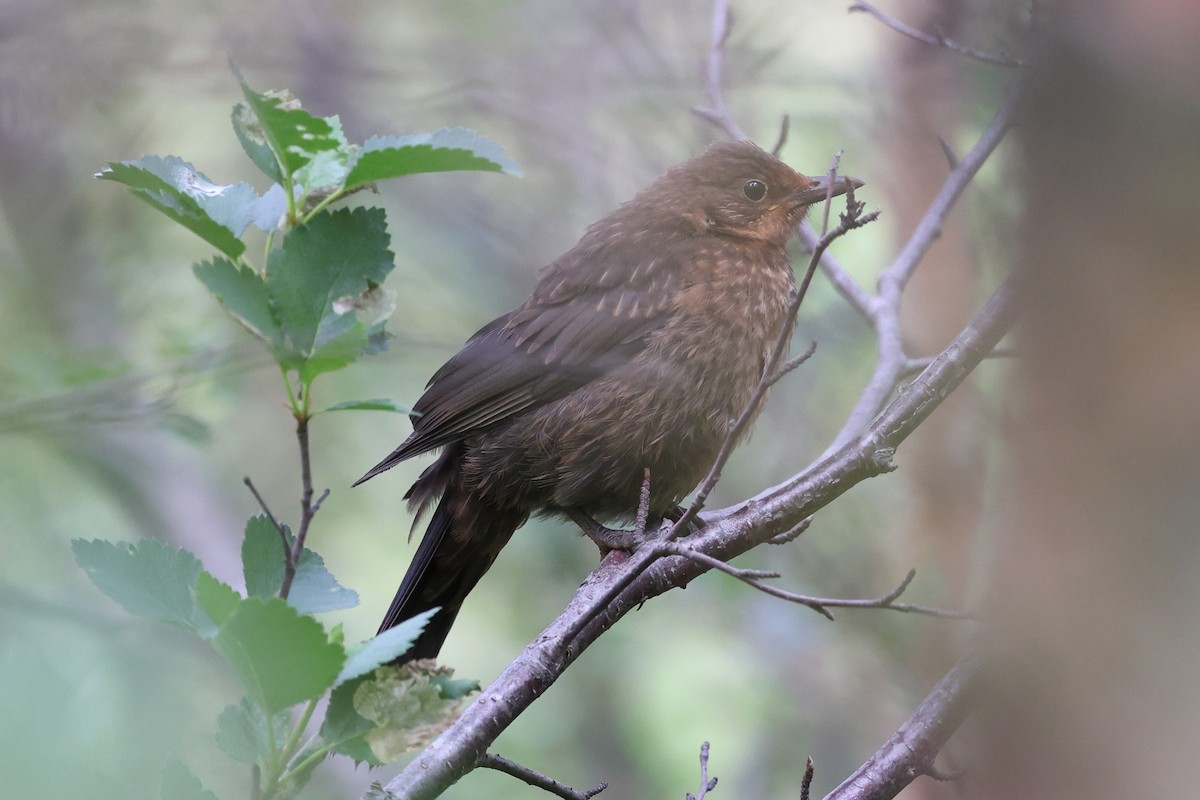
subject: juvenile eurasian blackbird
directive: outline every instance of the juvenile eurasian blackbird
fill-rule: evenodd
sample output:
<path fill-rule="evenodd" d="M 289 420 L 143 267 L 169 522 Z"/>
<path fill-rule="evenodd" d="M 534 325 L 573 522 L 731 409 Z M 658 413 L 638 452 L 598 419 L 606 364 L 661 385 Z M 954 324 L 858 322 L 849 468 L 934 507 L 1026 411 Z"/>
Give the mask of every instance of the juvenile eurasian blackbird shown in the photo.
<path fill-rule="evenodd" d="M 405 496 L 418 514 L 437 502 L 430 524 L 379 630 L 385 630 L 425 610 L 440 607 L 402 661 L 436 656 L 462 603 L 518 527 L 534 513 L 622 521 L 635 517 L 646 469 L 650 469 L 650 519 L 666 517 L 707 473 L 727 432 L 755 388 L 783 324 L 794 272 L 784 246 L 809 206 L 827 197 L 826 181 L 803 176 L 750 142 L 715 143 L 703 154 L 673 168 L 587 231 L 577 245 L 542 270 L 529 300 L 480 329 L 433 377 L 414 407 L 413 433 L 358 484 L 413 456 L 443 448 Z M 837 196 L 862 182 L 838 177 L 831 190 Z"/>

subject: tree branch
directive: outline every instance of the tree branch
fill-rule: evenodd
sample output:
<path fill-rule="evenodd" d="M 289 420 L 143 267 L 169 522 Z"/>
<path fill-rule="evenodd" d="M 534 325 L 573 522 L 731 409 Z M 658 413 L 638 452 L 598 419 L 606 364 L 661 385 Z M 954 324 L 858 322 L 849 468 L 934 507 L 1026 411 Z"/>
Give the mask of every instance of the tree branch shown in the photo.
<path fill-rule="evenodd" d="M 916 41 L 929 45 L 942 47 L 962 55 L 982 62 L 1006 67 L 1021 68 L 1028 66 L 1025 62 L 1012 56 L 1006 52 L 992 53 L 967 46 L 953 40 L 938 31 L 931 34 L 924 32 L 885 14 L 871 4 L 858 0 L 849 7 L 848 12 L 863 12 L 871 15 L 888 27 Z"/>
<path fill-rule="evenodd" d="M 937 776 L 943 775 L 934 766 L 936 756 L 967 715 L 978 681 L 979 666 L 969 657 L 953 667 L 934 688 L 911 716 L 883 746 L 853 774 L 826 796 L 825 800 L 890 800 L 917 777 L 922 775 Z"/>
<path fill-rule="evenodd" d="M 839 449 L 862 429 L 882 408 L 906 373 L 910 360 L 904 350 L 899 319 L 901 294 L 915 270 L 941 232 L 944 222 L 955 202 L 1009 129 L 1031 81 L 1031 72 L 1022 72 L 1010 87 L 999 109 L 974 146 L 948 175 L 938 193 L 902 250 L 880 276 L 878 283 L 878 295 L 872 298 L 872 319 L 876 332 L 878 358 L 874 371 L 843 426 L 821 458 Z"/>
<path fill-rule="evenodd" d="M 604 791 L 607 787 L 606 783 L 599 784 L 591 789 L 582 791 L 574 789 L 534 770 L 497 754 L 485 753 L 478 762 L 478 766 L 502 772 L 565 800 L 589 800 Z"/>

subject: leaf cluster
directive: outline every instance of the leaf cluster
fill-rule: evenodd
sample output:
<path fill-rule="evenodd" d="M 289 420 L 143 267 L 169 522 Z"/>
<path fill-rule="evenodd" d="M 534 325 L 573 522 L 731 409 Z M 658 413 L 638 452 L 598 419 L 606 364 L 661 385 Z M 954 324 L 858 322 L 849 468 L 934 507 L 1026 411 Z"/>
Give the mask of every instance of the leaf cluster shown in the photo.
<path fill-rule="evenodd" d="M 246 693 L 219 715 L 216 742 L 231 759 L 255 766 L 255 798 L 294 798 L 323 759 L 335 753 L 377 765 L 421 744 L 444 727 L 475 682 L 452 680 L 448 671 L 431 663 L 391 665 L 412 644 L 433 611 L 409 620 L 363 643 L 346 645 L 340 626 L 329 630 L 312 615 L 357 605 L 357 594 L 341 585 L 306 543 L 310 523 L 321 503 L 311 499 L 307 425 L 320 411 L 310 408 L 313 380 L 386 346 L 385 323 L 396 305 L 396 294 L 384 284 L 395 262 L 382 208 L 333 208 L 333 204 L 381 180 L 420 173 L 473 169 L 520 175 L 520 168 L 495 144 L 463 128 L 406 136 L 373 136 L 360 145 L 348 142 L 337 117 L 315 117 L 287 92 L 256 92 L 237 74 L 243 97 L 231 114 L 234 133 L 249 159 L 272 183 L 261 195 L 249 183 L 217 184 L 180 156 L 151 156 L 111 164 L 96 177 L 125 185 L 134 195 L 213 246 L 217 252 L 191 269 L 229 315 L 265 347 L 280 369 L 301 447 L 304 504 L 296 535 L 269 512 L 247 520 L 241 552 L 245 592 L 217 580 L 193 554 L 150 538 L 133 544 L 75 540 L 74 557 L 98 588 L 135 616 L 167 623 L 202 639 L 224 658 Z M 215 800 L 181 761 L 171 761 L 162 772 L 162 797 Z M 391 399 L 339 401 L 322 410 L 408 410 Z M 258 264 L 250 259 L 246 236 L 254 228 L 266 239 Z M 329 697 L 322 724 L 310 725 L 319 700 Z"/>

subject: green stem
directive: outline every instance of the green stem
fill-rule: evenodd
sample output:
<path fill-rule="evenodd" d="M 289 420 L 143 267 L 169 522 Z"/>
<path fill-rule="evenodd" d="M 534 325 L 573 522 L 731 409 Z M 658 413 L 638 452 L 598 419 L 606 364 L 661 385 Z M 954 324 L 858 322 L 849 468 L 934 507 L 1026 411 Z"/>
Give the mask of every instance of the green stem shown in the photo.
<path fill-rule="evenodd" d="M 290 766 L 281 777 L 281 780 L 288 780 L 292 775 L 300 774 L 305 770 L 310 768 L 320 761 L 327 757 L 332 750 L 333 744 L 326 744 L 308 753 L 305 757 L 295 764 Z"/>
<path fill-rule="evenodd" d="M 295 755 L 300 739 L 316 708 L 317 700 L 311 700 L 306 706 L 284 745 L 280 754 L 280 763 L 284 765 Z M 285 776 L 287 771 L 286 767 L 282 772 Z"/>
<path fill-rule="evenodd" d="M 291 386 L 287 370 L 281 366 L 280 369 L 287 393 L 289 405 L 293 414 L 298 420 L 302 416 L 304 412 Z M 306 397 L 307 393 L 306 391 L 303 397 L 305 400 L 305 405 L 307 405 Z"/>
<path fill-rule="evenodd" d="M 263 254 L 261 275 L 266 276 L 268 271 L 268 258 L 273 246 L 273 242 L 276 231 L 272 230 L 267 232 L 266 241 Z"/>
<path fill-rule="evenodd" d="M 300 222 L 300 224 L 306 224 L 316 215 L 330 205 L 345 196 L 345 191 L 343 187 L 328 196 L 309 211 Z"/>

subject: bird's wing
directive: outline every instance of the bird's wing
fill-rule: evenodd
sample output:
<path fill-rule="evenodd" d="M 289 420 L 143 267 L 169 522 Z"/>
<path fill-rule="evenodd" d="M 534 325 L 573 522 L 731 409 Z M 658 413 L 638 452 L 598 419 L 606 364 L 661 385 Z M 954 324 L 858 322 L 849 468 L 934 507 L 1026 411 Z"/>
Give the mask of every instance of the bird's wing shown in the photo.
<path fill-rule="evenodd" d="M 433 376 L 424 394 L 414 406 L 413 432 L 397 449 L 360 479 L 360 483 L 408 458 L 474 435 L 512 416 L 556 400 L 625 363 L 644 347 L 648 335 L 661 326 L 682 280 L 674 255 L 620 259 L 615 256 L 644 254 L 642 247 L 624 254 L 586 249 L 582 244 L 546 268 L 532 297 L 524 305 L 484 326 Z M 601 256 L 609 270 L 578 269 L 578 259 Z"/>

